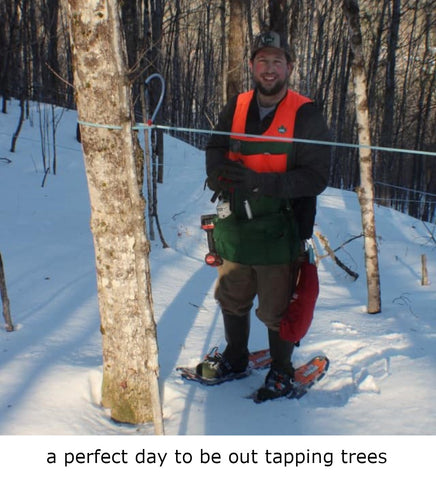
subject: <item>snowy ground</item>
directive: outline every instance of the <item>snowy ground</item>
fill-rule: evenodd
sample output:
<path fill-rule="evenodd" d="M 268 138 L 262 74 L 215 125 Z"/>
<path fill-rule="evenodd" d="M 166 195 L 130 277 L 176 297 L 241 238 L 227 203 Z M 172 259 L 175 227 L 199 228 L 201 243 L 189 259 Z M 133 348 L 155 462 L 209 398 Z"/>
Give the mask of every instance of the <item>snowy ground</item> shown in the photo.
<path fill-rule="evenodd" d="M 434 405 L 436 378 L 433 367 L 436 359 L 436 262 L 435 225 L 426 225 L 433 233 L 433 241 L 422 222 L 387 208 L 377 207 L 376 213 L 382 293 L 382 313 L 368 316 L 362 238 L 355 239 L 337 252 L 340 259 L 360 276 L 355 282 L 328 257 L 319 263 L 321 291 L 312 328 L 293 358 L 297 364 L 322 351 L 331 361 L 328 375 L 301 400 L 283 400 L 257 405 L 244 398 L 263 381 L 264 372 L 211 389 L 183 382 L 174 370 L 178 364 L 194 365 L 212 345 L 223 345 L 223 328 L 213 294 L 216 271 L 204 264 L 206 237 L 199 227 L 199 215 L 215 211 L 208 191 L 203 191 L 204 161 L 202 152 L 166 136 L 164 184 L 159 188 L 159 213 L 164 235 L 171 248 L 162 249 L 158 239 L 152 242 L 151 258 L 154 305 L 158 328 L 161 374 L 160 379 L 166 435 L 406 435 L 433 436 L 436 432 L 436 411 Z M 75 140 L 75 112 L 64 112 L 57 131 L 58 173 L 47 178 L 43 189 L 39 121 L 36 108 L 22 129 L 14 155 L 8 151 L 17 120 L 16 104 L 11 102 L 9 114 L 0 116 L 0 156 L 9 160 L 0 159 L 0 250 L 4 263 L 15 332 L 0 331 L 0 435 L 132 435 L 154 433 L 151 426 L 132 427 L 115 424 L 99 405 L 102 364 L 92 239 L 89 228 L 89 204 L 80 145 Z M 329 189 L 320 197 L 316 229 L 328 238 L 333 249 L 361 232 L 359 208 L 355 193 Z M 262 324 L 253 317 L 251 349 L 266 347 L 266 333 Z M 431 285 L 421 286 L 421 254 L 426 254 Z M 319 253 L 326 253 L 317 241 Z"/>

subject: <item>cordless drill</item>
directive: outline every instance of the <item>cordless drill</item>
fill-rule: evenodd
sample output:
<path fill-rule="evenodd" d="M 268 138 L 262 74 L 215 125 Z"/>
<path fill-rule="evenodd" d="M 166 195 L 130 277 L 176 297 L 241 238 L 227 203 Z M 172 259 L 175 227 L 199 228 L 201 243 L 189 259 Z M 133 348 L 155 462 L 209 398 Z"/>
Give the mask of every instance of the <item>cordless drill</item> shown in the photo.
<path fill-rule="evenodd" d="M 205 256 L 205 263 L 210 266 L 214 267 L 222 265 L 223 261 L 216 251 L 215 242 L 214 243 L 213 232 L 214 226 L 213 219 L 217 216 L 214 214 L 207 214 L 201 216 L 201 228 L 206 232 L 207 236 L 207 240 L 209 251 Z"/>

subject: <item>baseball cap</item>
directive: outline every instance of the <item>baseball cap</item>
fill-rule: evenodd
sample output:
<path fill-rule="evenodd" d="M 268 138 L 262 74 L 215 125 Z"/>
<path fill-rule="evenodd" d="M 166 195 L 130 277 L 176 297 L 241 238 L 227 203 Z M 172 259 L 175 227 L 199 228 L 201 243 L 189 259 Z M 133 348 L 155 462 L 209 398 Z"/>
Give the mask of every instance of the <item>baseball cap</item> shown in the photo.
<path fill-rule="evenodd" d="M 255 38 L 252 46 L 251 55 L 251 60 L 253 60 L 257 52 L 264 48 L 276 48 L 282 50 L 285 54 L 288 61 L 293 61 L 291 51 L 285 36 L 274 31 L 266 31 L 258 34 Z"/>

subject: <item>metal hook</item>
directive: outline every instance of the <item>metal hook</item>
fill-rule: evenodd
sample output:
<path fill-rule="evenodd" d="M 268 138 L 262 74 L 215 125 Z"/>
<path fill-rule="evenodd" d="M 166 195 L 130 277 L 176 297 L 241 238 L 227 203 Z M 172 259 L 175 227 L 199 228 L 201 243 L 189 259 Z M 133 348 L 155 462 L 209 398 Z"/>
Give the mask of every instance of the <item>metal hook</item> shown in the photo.
<path fill-rule="evenodd" d="M 159 73 L 155 73 L 151 75 L 145 80 L 147 100 L 148 104 L 150 104 L 149 99 L 148 85 L 153 78 L 157 78 L 160 80 L 161 84 L 161 92 L 159 100 L 155 109 L 151 117 L 151 123 L 154 123 L 154 121 L 159 110 L 162 104 L 165 93 L 165 81 L 163 77 Z"/>

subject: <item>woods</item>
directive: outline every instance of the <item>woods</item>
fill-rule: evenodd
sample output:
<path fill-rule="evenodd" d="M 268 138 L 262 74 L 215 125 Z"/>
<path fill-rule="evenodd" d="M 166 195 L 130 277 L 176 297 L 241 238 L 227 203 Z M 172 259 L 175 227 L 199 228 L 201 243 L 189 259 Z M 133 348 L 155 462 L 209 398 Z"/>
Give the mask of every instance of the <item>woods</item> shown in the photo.
<path fill-rule="evenodd" d="M 185 140 L 202 149 L 225 101 L 240 90 L 249 88 L 248 53 L 253 34 L 268 26 L 288 33 L 297 61 L 291 87 L 316 101 L 330 125 L 334 143 L 330 186 L 357 191 L 363 214 L 368 285 L 378 291 L 377 248 L 372 209 L 374 200 L 428 221 L 435 220 L 436 181 L 433 156 L 423 156 L 415 151 L 434 152 L 436 145 L 435 85 L 436 75 L 436 0 L 395 0 L 350 2 L 308 1 L 213 0 L 206 2 L 139 0 L 121 3 L 74 0 L 6 0 L 0 7 L 0 89 L 3 113 L 7 114 L 7 99 L 19 98 L 22 113 L 13 148 L 30 101 L 77 108 L 90 194 L 103 341 L 104 371 L 102 405 L 112 409 L 112 417 L 121 422 L 139 423 L 160 418 L 156 335 L 153 316 L 144 215 L 145 203 L 141 193 L 144 179 L 144 158 L 132 126 L 138 122 L 146 123 L 157 106 L 162 89 L 147 80 L 156 75 L 165 81 L 165 96 L 155 122 L 168 128 L 177 127 L 202 130 L 177 133 Z M 369 313 L 381 311 L 378 296 L 370 297 Z M 370 151 L 371 144 L 395 149 Z M 360 21 L 354 30 L 350 12 Z M 149 201 L 150 218 L 157 215 Z M 146 170 L 158 171 L 156 162 Z M 351 4 L 361 7 L 352 13 Z M 351 27 L 346 29 L 345 16 Z"/>
<path fill-rule="evenodd" d="M 127 46 L 130 80 L 133 93 L 136 121 L 143 121 L 144 81 L 152 73 L 161 73 L 167 85 L 165 98 L 157 123 L 186 128 L 210 129 L 215 122 L 219 109 L 241 81 L 240 89 L 248 88 L 250 80 L 246 65 L 248 47 L 254 33 L 280 19 L 280 27 L 288 31 L 297 56 L 297 68 L 292 87 L 315 100 L 324 111 L 335 142 L 357 143 L 357 128 L 354 113 L 351 71 L 352 59 L 342 3 L 323 0 L 294 0 L 269 2 L 265 0 L 237 1 L 213 0 L 206 2 L 151 0 L 136 0 L 122 3 L 122 20 Z M 371 137 L 373 145 L 411 150 L 434 152 L 436 148 L 436 0 L 361 0 L 359 4 L 364 56 L 367 72 Z M 5 0 L 0 6 L 0 89 L 3 113 L 7 111 L 6 99 L 14 97 L 23 100 L 23 112 L 27 101 L 45 102 L 75 108 L 65 0 Z M 436 199 L 436 182 L 433 156 L 380 151 L 374 151 L 375 200 L 425 220 L 434 221 Z M 352 191 L 359 183 L 358 150 L 339 146 L 334 148 L 330 185 Z M 186 140 L 202 148 L 207 136 L 199 133 L 178 133 Z M 150 88 L 152 107 L 156 104 L 159 90 Z M 229 47 L 234 54 L 229 57 Z"/>

